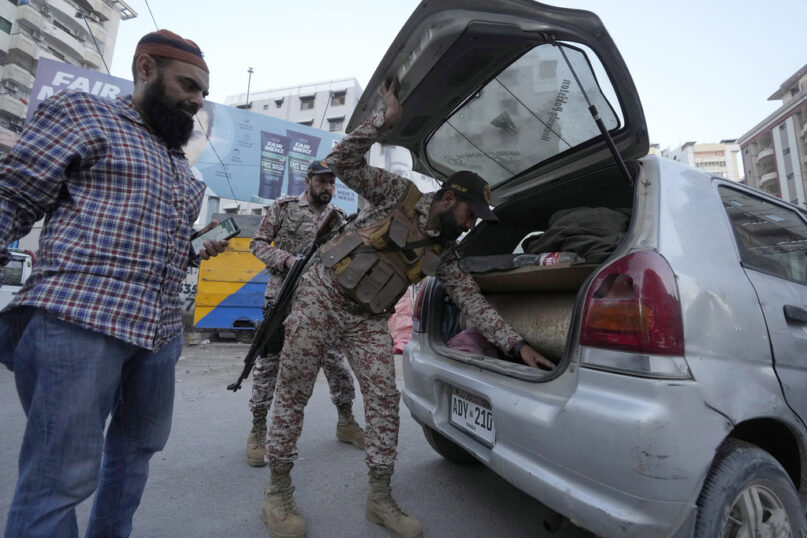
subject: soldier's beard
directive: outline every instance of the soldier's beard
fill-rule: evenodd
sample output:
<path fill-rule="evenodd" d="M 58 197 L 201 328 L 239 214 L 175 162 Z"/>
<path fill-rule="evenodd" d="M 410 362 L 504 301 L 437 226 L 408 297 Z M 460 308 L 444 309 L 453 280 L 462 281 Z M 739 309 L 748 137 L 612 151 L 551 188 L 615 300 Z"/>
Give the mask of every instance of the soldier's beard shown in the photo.
<path fill-rule="evenodd" d="M 329 192 L 323 192 L 319 194 L 312 196 L 313 204 L 319 207 L 323 207 L 329 203 L 332 199 L 332 194 Z"/>
<path fill-rule="evenodd" d="M 194 126 L 193 117 L 188 115 L 187 112 L 195 114 L 196 110 L 192 110 L 190 105 L 186 106 L 170 102 L 165 93 L 165 88 L 162 72 L 155 81 L 146 88 L 141 105 L 141 112 L 148 123 L 165 143 L 168 148 L 174 150 L 182 148 L 189 141 Z"/>
<path fill-rule="evenodd" d="M 449 241 L 455 241 L 461 234 L 467 230 L 465 227 L 457 223 L 455 216 L 455 209 L 459 202 L 455 202 L 447 211 L 439 214 L 440 229 L 442 238 Z"/>

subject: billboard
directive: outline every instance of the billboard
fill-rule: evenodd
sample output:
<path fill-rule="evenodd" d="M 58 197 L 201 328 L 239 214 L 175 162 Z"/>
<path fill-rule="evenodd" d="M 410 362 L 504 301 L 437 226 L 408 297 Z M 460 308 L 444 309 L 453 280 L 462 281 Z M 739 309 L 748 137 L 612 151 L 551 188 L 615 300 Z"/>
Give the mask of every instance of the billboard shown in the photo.
<path fill-rule="evenodd" d="M 194 174 L 221 198 L 269 204 L 273 199 L 286 194 L 299 194 L 305 189 L 304 180 L 307 167 L 313 160 L 324 158 L 333 146 L 341 139 L 342 135 L 316 129 L 299 124 L 207 101 L 204 108 L 197 113 L 195 130 L 185 149 Z M 113 98 L 130 94 L 134 88 L 131 81 L 42 57 L 38 64 L 28 112 L 28 120 L 39 104 L 56 92 L 67 89 L 83 91 L 104 97 Z M 358 195 L 338 180 L 332 202 L 350 214 L 357 210 Z"/>

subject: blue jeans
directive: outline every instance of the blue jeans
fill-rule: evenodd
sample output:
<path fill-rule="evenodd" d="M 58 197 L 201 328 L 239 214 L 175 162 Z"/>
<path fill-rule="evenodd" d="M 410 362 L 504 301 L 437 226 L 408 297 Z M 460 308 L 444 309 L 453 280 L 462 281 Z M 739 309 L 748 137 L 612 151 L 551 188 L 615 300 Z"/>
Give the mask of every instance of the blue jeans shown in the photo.
<path fill-rule="evenodd" d="M 78 535 L 75 506 L 96 491 L 86 536 L 130 536 L 133 517 L 146 483 L 150 457 L 165 446 L 170 432 L 174 397 L 175 365 L 181 351 L 181 335 L 153 352 L 60 320 L 43 310 L 24 307 L 5 312 L 0 317 L 0 360 L 13 369 L 18 392 L 27 420 L 19 460 L 19 475 L 5 530 L 5 537 L 74 537 Z M 104 425 L 111 412 L 111 418 L 105 438 Z"/>

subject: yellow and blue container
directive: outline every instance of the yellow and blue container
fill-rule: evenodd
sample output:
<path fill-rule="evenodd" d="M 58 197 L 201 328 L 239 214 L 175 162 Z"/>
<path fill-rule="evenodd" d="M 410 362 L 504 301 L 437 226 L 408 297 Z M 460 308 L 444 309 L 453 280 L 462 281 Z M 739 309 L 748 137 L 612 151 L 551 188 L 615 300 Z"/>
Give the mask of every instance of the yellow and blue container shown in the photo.
<path fill-rule="evenodd" d="M 234 216 L 241 230 L 238 236 L 230 239 L 228 248 L 217 256 L 208 260 L 203 260 L 199 268 L 199 273 L 194 315 L 194 328 L 228 330 L 236 333 L 250 331 L 246 336 L 255 328 L 255 321 L 262 320 L 262 309 L 265 291 L 269 276 L 264 264 L 250 252 L 249 245 L 263 217 L 250 215 L 232 215 L 217 214 L 213 216 L 218 220 Z"/>

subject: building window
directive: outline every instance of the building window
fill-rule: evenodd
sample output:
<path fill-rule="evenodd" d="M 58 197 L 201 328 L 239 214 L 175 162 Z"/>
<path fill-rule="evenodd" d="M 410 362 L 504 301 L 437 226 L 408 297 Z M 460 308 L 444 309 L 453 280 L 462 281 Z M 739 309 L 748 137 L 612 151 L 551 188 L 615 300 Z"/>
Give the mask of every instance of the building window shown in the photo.
<path fill-rule="evenodd" d="M 281 99 L 277 99 L 274 101 L 276 109 L 277 108 L 281 108 L 283 104 L 284 100 L 284 98 L 279 98 Z"/>
<path fill-rule="evenodd" d="M 331 99 L 330 106 L 341 106 L 345 104 L 346 93 L 344 90 L 339 92 L 335 92 L 331 95 Z"/>
<path fill-rule="evenodd" d="M 0 30 L 8 34 L 10 34 L 12 26 L 12 23 L 6 19 L 2 17 L 0 17 Z"/>
<path fill-rule="evenodd" d="M 298 122 L 298 124 L 306 126 L 312 126 L 313 122 L 313 120 L 310 120 L 306 121 Z"/>
<path fill-rule="evenodd" d="M 329 118 L 329 132 L 341 132 L 343 129 L 344 117 L 340 117 L 338 118 Z"/>
<path fill-rule="evenodd" d="M 300 97 L 300 110 L 310 110 L 314 108 L 314 101 L 315 97 L 311 96 L 309 97 Z"/>
<path fill-rule="evenodd" d="M 268 110 L 269 106 L 268 104 L 264 104 L 263 106 L 263 110 Z"/>

